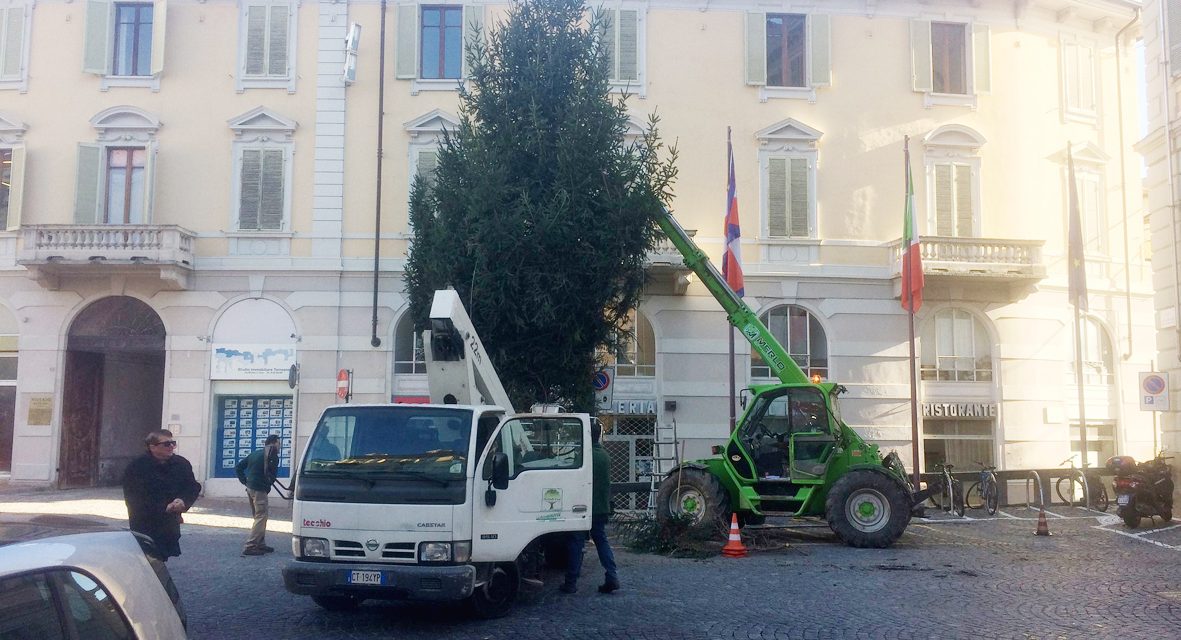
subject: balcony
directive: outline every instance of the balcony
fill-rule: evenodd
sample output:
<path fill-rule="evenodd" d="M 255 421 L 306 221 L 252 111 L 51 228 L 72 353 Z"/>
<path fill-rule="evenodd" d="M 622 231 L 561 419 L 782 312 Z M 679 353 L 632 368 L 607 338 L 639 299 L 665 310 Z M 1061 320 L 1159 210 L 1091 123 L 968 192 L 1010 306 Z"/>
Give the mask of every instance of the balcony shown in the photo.
<path fill-rule="evenodd" d="M 960 283 L 1032 284 L 1046 277 L 1046 268 L 1042 259 L 1043 240 L 1024 240 L 925 236 L 920 238 L 920 249 L 925 279 L 928 283 L 956 281 Z M 891 246 L 891 260 L 898 275 L 901 269 L 901 239 Z"/>
<path fill-rule="evenodd" d="M 685 264 L 683 256 L 670 239 L 661 234 L 656 246 L 648 253 L 646 260 L 650 286 L 672 292 L 678 295 L 684 295 L 691 278 L 692 272 Z M 692 237 L 696 235 L 696 230 L 686 230 L 686 234 Z"/>
<path fill-rule="evenodd" d="M 27 268 L 30 276 L 49 289 L 59 289 L 63 278 L 117 275 L 159 278 L 168 289 L 188 289 L 193 263 L 194 232 L 172 225 L 30 225 L 22 227 L 16 263 Z"/>

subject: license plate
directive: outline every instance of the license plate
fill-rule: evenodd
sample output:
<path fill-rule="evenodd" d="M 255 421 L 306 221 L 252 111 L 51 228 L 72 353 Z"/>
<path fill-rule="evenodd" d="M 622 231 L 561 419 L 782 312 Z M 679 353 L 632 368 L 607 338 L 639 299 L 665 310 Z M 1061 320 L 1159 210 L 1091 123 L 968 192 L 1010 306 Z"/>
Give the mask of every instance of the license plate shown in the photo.
<path fill-rule="evenodd" d="M 380 586 L 385 584 L 383 573 L 379 571 L 350 571 L 348 577 L 348 583 L 355 585 L 375 585 Z"/>
<path fill-rule="evenodd" d="M 1122 494 L 1117 496 L 1117 505 L 1124 506 L 1128 505 L 1130 502 L 1130 494 Z"/>

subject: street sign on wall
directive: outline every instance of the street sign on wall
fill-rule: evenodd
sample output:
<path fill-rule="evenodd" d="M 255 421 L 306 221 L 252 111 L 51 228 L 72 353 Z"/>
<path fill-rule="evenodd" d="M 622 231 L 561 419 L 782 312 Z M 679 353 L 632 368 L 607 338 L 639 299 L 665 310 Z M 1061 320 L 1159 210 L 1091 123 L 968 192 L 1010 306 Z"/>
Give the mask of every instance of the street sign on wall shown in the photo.
<path fill-rule="evenodd" d="M 1169 395 L 1168 374 L 1164 372 L 1140 372 L 1139 377 L 1139 387 L 1140 409 L 1147 411 L 1168 411 L 1170 402 Z"/>

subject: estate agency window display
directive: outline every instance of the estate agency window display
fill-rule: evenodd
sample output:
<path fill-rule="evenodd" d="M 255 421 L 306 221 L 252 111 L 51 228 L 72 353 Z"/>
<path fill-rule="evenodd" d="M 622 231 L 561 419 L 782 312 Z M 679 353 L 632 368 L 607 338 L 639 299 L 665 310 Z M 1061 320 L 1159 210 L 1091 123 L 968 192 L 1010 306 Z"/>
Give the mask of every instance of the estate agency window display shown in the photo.
<path fill-rule="evenodd" d="M 280 436 L 280 453 L 278 477 L 285 478 L 290 476 L 294 420 L 294 401 L 291 396 L 275 395 L 218 395 L 216 399 L 217 422 L 216 439 L 220 442 L 215 459 L 215 478 L 234 478 L 236 463 L 254 450 L 263 448 L 268 435 Z"/>

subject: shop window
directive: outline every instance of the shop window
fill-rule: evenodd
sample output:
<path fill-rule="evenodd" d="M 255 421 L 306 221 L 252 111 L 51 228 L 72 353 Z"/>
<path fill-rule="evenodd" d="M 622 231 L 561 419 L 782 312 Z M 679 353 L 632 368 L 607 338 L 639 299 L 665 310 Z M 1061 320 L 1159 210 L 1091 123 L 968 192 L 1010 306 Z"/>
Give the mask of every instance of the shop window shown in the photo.
<path fill-rule="evenodd" d="M 1093 468 L 1100 467 L 1105 463 L 1107 459 L 1116 454 L 1115 425 L 1110 423 L 1095 423 L 1088 421 L 1087 426 L 1087 454 L 1088 466 Z M 1082 449 L 1080 426 L 1076 421 L 1070 425 L 1070 451 L 1074 455 L 1075 465 L 1079 464 L 1078 454 Z"/>
<path fill-rule="evenodd" d="M 759 316 L 762 321 L 805 374 L 809 376 L 818 375 L 822 378 L 827 378 L 829 366 L 826 335 L 818 319 L 805 309 L 795 305 L 781 305 Z M 758 352 L 752 351 L 751 358 L 751 378 L 771 378 L 776 377 Z"/>
<path fill-rule="evenodd" d="M 922 423 L 923 432 L 924 468 L 925 472 L 934 473 L 936 464 L 950 463 L 962 470 L 978 469 L 981 463 L 993 466 L 995 443 L 993 422 L 986 420 L 943 420 L 927 418 Z"/>
<path fill-rule="evenodd" d="M 921 334 L 921 379 L 928 380 L 970 382 L 988 382 L 993 380 L 993 372 L 989 337 L 983 324 L 967 311 L 959 309 L 944 309 L 937 312 L 932 320 L 924 324 Z"/>
<path fill-rule="evenodd" d="M 394 358 L 394 372 L 405 374 L 426 374 L 425 356 L 421 333 L 415 330 L 411 314 L 405 313 L 400 320 L 395 331 Z"/>
<path fill-rule="evenodd" d="M 1114 381 L 1114 359 L 1112 342 L 1106 331 L 1095 319 L 1087 317 L 1081 322 L 1082 338 L 1082 347 L 1083 355 L 1082 359 L 1083 381 L 1085 385 L 1112 385 Z M 1069 363 L 1070 378 L 1073 384 L 1075 374 L 1074 361 Z"/>
<path fill-rule="evenodd" d="M 255 450 L 263 448 L 268 437 L 272 435 L 280 436 L 280 455 L 278 476 L 286 478 L 290 475 L 294 424 L 294 398 L 288 395 L 216 395 L 215 400 L 215 421 L 217 437 L 220 445 L 215 448 L 215 478 L 235 478 L 235 468 L 238 462 Z"/>
<path fill-rule="evenodd" d="M 613 357 L 616 376 L 633 377 L 651 377 L 656 375 L 656 352 L 654 332 L 650 323 L 643 315 L 639 315 L 634 310 L 629 313 L 627 324 L 616 336 Z"/>

